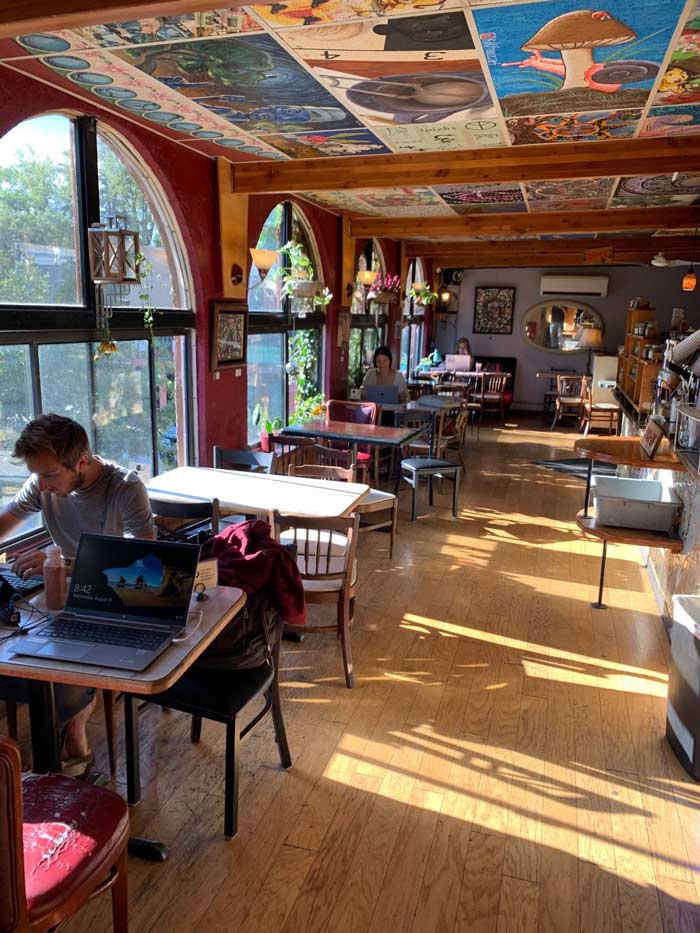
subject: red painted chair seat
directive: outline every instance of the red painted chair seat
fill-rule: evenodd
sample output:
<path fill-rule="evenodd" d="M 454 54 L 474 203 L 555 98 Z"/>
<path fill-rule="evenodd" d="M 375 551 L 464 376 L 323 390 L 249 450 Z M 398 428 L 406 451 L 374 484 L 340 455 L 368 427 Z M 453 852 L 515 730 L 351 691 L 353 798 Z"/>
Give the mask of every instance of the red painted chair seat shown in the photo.
<path fill-rule="evenodd" d="M 126 802 L 112 791 L 83 783 L 71 778 L 53 774 L 49 775 L 28 775 L 22 779 L 23 803 L 23 831 L 26 896 L 29 915 L 32 920 L 56 909 L 93 874 L 101 862 L 113 863 L 115 847 L 122 843 L 129 830 L 128 808 Z"/>

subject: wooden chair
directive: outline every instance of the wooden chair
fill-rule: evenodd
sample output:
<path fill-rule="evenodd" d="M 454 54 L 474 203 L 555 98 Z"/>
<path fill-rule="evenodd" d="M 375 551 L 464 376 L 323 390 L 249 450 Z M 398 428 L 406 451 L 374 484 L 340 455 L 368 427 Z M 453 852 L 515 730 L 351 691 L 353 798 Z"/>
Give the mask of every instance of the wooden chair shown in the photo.
<path fill-rule="evenodd" d="M 559 374 L 557 378 L 557 396 L 555 400 L 555 411 L 551 429 L 553 431 L 559 420 L 564 417 L 575 417 L 580 424 L 582 418 L 584 385 L 587 377 L 577 375 L 571 376 Z"/>
<path fill-rule="evenodd" d="M 575 369 L 566 369 L 559 367 L 551 367 L 552 375 L 549 379 L 548 389 L 545 389 L 543 401 L 543 415 L 546 416 L 554 405 L 557 395 L 557 388 L 556 377 L 557 373 L 568 374 L 575 374 Z"/>
<path fill-rule="evenodd" d="M 271 473 L 275 454 L 259 451 L 238 450 L 226 449 L 214 444 L 213 451 L 213 462 L 214 468 L 235 470 L 243 472 L 250 472 Z"/>
<path fill-rule="evenodd" d="M 471 398 L 478 405 L 480 425 L 482 423 L 484 413 L 499 413 L 502 424 L 505 424 L 505 394 L 507 383 L 509 377 L 508 373 L 495 373 L 493 374 L 482 374 L 478 380 L 476 388 L 472 393 Z"/>
<path fill-rule="evenodd" d="M 346 686 L 351 689 L 354 685 L 350 630 L 353 620 L 354 598 L 357 581 L 356 545 L 359 517 L 355 515 L 349 517 L 332 519 L 306 518 L 289 515 L 282 516 L 276 511 L 274 517 L 275 537 L 281 542 L 284 532 L 291 531 L 290 542 L 297 547 L 297 564 L 301 575 L 307 604 L 323 604 L 334 603 L 336 607 L 336 620 L 334 624 L 303 627 L 304 633 L 316 631 L 334 631 L 340 639 L 342 652 Z M 347 546 L 342 554 L 334 553 L 333 542 L 337 534 L 347 539 Z"/>
<path fill-rule="evenodd" d="M 428 447 L 426 456 L 402 458 L 400 466 L 400 478 L 408 482 L 412 489 L 412 499 L 411 520 L 415 522 L 416 516 L 417 495 L 421 478 L 427 478 L 429 486 L 429 505 L 433 506 L 433 479 L 448 478 L 453 484 L 452 514 L 456 519 L 457 509 L 460 465 L 439 457 L 431 456 L 430 440 L 428 440 Z M 424 432 L 429 429 L 433 435 L 433 417 L 430 412 L 418 409 L 395 412 L 395 426 L 423 427 Z"/>
<path fill-rule="evenodd" d="M 95 895 L 111 887 L 113 927 L 115 933 L 128 933 L 127 848 L 129 832 L 128 807 L 121 797 L 109 790 L 58 775 L 29 775 L 22 780 L 20 750 L 13 740 L 0 740 L 0 930 L 44 932 L 57 929 Z"/>
<path fill-rule="evenodd" d="M 348 482 L 355 482 L 355 473 L 352 462 L 352 455 L 350 450 L 344 450 L 315 443 L 306 450 L 306 464 L 331 466 L 353 471 L 353 478 Z"/>
<path fill-rule="evenodd" d="M 281 475 L 287 475 L 291 464 L 301 464 L 307 462 L 307 449 L 315 446 L 315 439 L 286 435 L 282 432 L 269 435 L 269 446 L 274 458 L 272 472 Z"/>
<path fill-rule="evenodd" d="M 208 537 L 218 534 L 220 525 L 220 508 L 218 499 L 206 500 L 185 499 L 179 500 L 159 497 L 148 493 L 158 539 L 174 541 L 204 540 Z"/>
<path fill-rule="evenodd" d="M 292 464 L 289 468 L 288 475 L 292 476 L 341 482 L 354 482 L 354 470 L 351 468 L 345 468 L 337 466 L 322 464 L 310 464 L 296 465 Z"/>
<path fill-rule="evenodd" d="M 583 386 L 583 397 L 581 421 L 579 427 L 583 428 L 584 437 L 588 434 L 591 427 L 596 423 L 607 428 L 609 434 L 619 434 L 619 424 L 621 411 L 619 405 L 614 402 L 604 402 L 592 403 L 592 385 L 591 380 L 585 379 Z"/>
<path fill-rule="evenodd" d="M 366 401 L 358 402 L 332 399 L 326 402 L 326 411 L 328 420 L 360 424 L 377 424 L 379 409 L 375 403 Z M 357 451 L 357 461 L 356 466 L 359 482 L 368 482 L 369 470 L 372 458 L 372 450 L 365 445 L 359 445 Z M 330 445 L 336 449 L 348 449 L 342 445 L 333 441 Z"/>
<path fill-rule="evenodd" d="M 132 726 L 136 700 L 146 700 L 165 708 L 181 711 L 193 716 L 190 734 L 191 741 L 194 745 L 200 741 L 202 718 L 226 725 L 224 807 L 224 836 L 232 839 L 237 833 L 238 818 L 239 748 L 241 742 L 266 715 L 271 714 L 277 747 L 282 768 L 287 769 L 292 765 L 283 718 L 279 690 L 279 662 L 281 625 L 279 624 L 271 643 L 272 653 L 270 661 L 256 668 L 239 670 L 221 669 L 191 668 L 171 687 L 162 693 L 139 696 L 125 695 L 125 716 L 128 732 L 133 733 Z M 128 786 L 132 788 L 137 801 L 140 797 L 138 755 L 138 746 L 134 749 L 127 743 Z M 241 728 L 240 714 L 261 696 L 264 700 L 263 708 Z"/>

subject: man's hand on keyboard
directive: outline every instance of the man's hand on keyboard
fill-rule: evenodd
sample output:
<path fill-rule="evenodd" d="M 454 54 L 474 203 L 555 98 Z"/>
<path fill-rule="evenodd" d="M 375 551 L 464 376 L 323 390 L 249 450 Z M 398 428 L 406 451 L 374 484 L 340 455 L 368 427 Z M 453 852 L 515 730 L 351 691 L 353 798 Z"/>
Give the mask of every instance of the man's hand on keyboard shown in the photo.
<path fill-rule="evenodd" d="M 46 559 L 46 553 L 41 550 L 34 550 L 17 556 L 12 565 L 12 571 L 19 576 L 26 579 L 34 575 L 43 575 L 43 566 Z"/>

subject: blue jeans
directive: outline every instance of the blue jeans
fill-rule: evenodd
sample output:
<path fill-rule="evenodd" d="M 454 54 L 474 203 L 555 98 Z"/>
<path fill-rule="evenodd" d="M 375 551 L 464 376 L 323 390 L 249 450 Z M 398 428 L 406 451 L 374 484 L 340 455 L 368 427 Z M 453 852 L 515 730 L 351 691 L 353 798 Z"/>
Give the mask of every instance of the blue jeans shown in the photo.
<path fill-rule="evenodd" d="M 90 703 L 95 694 L 95 689 L 69 685 L 56 684 L 54 688 L 55 693 L 56 713 L 58 724 L 61 729 L 83 709 Z M 16 702 L 27 703 L 29 699 L 28 682 L 20 678 L 0 676 L 0 700 L 12 700 Z"/>

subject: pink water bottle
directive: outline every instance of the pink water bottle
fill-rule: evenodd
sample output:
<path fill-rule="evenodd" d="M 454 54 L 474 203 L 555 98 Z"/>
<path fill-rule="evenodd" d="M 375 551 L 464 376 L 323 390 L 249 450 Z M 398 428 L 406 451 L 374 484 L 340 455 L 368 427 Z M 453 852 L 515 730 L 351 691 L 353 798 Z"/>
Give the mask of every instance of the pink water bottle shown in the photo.
<path fill-rule="evenodd" d="M 66 597 L 66 578 L 60 546 L 53 545 L 47 548 L 47 557 L 44 563 L 43 571 L 44 575 L 44 590 L 47 609 L 51 611 L 60 611 L 65 607 Z"/>

